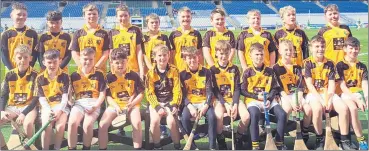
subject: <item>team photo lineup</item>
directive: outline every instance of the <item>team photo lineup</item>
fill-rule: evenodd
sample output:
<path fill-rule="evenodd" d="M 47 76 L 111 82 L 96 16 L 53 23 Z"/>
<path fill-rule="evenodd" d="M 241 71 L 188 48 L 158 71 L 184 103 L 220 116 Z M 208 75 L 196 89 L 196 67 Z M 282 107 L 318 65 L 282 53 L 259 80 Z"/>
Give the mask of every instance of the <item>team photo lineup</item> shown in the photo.
<path fill-rule="evenodd" d="M 282 25 L 273 34 L 261 26 L 261 11 L 252 8 L 245 13 L 248 26 L 237 35 L 225 26 L 227 13 L 221 8 L 216 8 L 211 11 L 207 24 L 211 24 L 212 28 L 203 34 L 191 26 L 193 10 L 186 6 L 176 10 L 178 26 L 168 34 L 160 29 L 160 16 L 154 12 L 144 17 L 145 27 L 139 27 L 131 23 L 132 12 L 126 4 L 117 5 L 115 9 L 115 18 L 117 25 L 111 29 L 106 29 L 98 23 L 101 13 L 94 2 L 89 3 L 82 8 L 84 23 L 80 28 L 72 33 L 65 32 L 63 28 L 63 13 L 57 10 L 49 11 L 45 16 L 47 32 L 40 34 L 27 25 L 27 13 L 31 8 L 20 2 L 12 2 L 10 15 L 13 24 L 1 33 L 1 62 L 5 70 L 1 70 L 0 116 L 0 127 L 9 126 L 11 130 L 5 134 L 4 129 L 0 131 L 0 150 L 27 149 L 37 149 L 33 143 L 39 138 L 42 150 L 90 150 L 93 143 L 100 150 L 112 149 L 109 145 L 112 136 L 110 132 L 112 127 L 124 132 L 123 125 L 127 123 L 132 127 L 131 146 L 135 149 L 149 149 L 143 143 L 145 136 L 144 129 L 149 128 L 150 142 L 153 150 L 163 150 L 162 133 L 167 130 L 170 134 L 172 150 L 196 150 L 200 149 L 213 150 L 310 150 L 368 150 L 367 132 L 368 112 L 368 76 L 367 63 L 359 60 L 360 50 L 368 51 L 352 31 L 349 26 L 341 23 L 339 7 L 334 3 L 326 5 L 323 12 L 326 23 L 312 37 L 308 37 L 303 28 L 296 21 L 296 8 L 289 5 L 281 7 L 278 11 Z M 200 147 L 196 145 L 195 137 L 202 118 L 206 119 L 205 144 Z M 15 129 L 23 139 L 17 144 L 12 143 L 10 138 L 3 136 L 12 134 Z M 293 148 L 287 148 L 285 137 L 289 135 L 294 132 Z M 147 110 L 150 121 L 143 120 L 142 110 Z M 230 137 L 224 131 L 225 122 L 230 125 Z M 40 130 L 34 129 L 39 120 L 42 126 Z M 308 140 L 314 142 L 312 147 L 307 145 Z M 82 128 L 82 140 L 78 139 L 80 134 Z M 67 146 L 61 144 L 67 139 Z M 338 128 L 334 129 L 334 122 Z"/>

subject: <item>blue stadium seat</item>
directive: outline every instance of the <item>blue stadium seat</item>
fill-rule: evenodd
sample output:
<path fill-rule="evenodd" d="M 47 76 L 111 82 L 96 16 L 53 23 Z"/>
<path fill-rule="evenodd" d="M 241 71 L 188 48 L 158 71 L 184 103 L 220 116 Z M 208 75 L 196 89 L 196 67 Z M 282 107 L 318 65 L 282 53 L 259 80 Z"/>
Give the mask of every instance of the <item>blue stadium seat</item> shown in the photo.
<path fill-rule="evenodd" d="M 326 2 L 321 2 L 322 5 L 325 6 L 329 4 L 335 4 L 339 7 L 339 11 L 342 13 L 351 13 L 364 12 L 368 12 L 368 6 L 364 4 L 360 1 L 328 1 Z"/>
<path fill-rule="evenodd" d="M 172 4 L 173 8 L 177 9 L 181 9 L 179 8 L 186 6 L 190 8 L 192 10 L 211 10 L 215 9 L 215 4 L 211 1 L 201 1 L 189 2 L 173 1 Z"/>
<path fill-rule="evenodd" d="M 73 2 L 69 2 L 65 7 L 63 11 L 63 17 L 81 17 L 83 16 L 82 9 L 86 4 L 91 3 L 87 1 L 75 1 Z M 103 7 L 102 5 L 97 3 L 98 4 L 96 4 L 99 10 L 99 13 L 101 13 Z"/>
<path fill-rule="evenodd" d="M 278 10 L 283 7 L 286 6 L 290 5 L 296 8 L 296 12 L 299 13 L 309 13 L 310 10 L 310 13 L 323 13 L 323 9 L 321 8 L 313 2 L 294 1 L 281 1 L 279 2 L 272 2 L 273 6 L 275 6 L 277 9 Z"/>
<path fill-rule="evenodd" d="M 238 15 L 242 14 L 242 15 L 246 14 L 249 10 L 253 9 L 257 9 L 263 14 L 275 14 L 275 12 L 266 6 L 264 3 L 260 2 L 239 1 L 223 1 L 223 6 L 226 10 L 229 15 L 233 15 L 240 14 Z"/>

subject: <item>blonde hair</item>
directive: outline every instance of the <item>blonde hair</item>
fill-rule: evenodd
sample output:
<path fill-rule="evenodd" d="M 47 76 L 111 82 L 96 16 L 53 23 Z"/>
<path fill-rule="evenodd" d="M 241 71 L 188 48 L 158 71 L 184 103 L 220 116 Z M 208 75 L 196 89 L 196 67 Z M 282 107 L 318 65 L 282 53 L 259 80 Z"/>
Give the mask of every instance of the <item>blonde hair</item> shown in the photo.
<path fill-rule="evenodd" d="M 94 54 L 96 53 L 95 49 L 91 47 L 86 47 L 88 48 L 84 48 L 80 53 L 81 55 L 85 55 L 85 56 L 89 55 Z"/>
<path fill-rule="evenodd" d="M 145 20 L 147 24 L 151 18 L 153 20 L 158 20 L 160 24 L 160 19 L 158 15 L 156 13 L 152 13 L 148 15 L 149 16 L 146 16 Z"/>
<path fill-rule="evenodd" d="M 248 11 L 246 17 L 248 19 L 252 16 L 250 15 L 257 14 L 260 16 L 261 16 L 261 12 L 257 9 L 252 9 Z"/>
<path fill-rule="evenodd" d="M 253 43 L 250 47 L 250 56 L 252 52 L 255 51 L 260 51 L 264 53 L 264 45 L 261 45 L 263 44 L 256 42 L 258 43 Z"/>
<path fill-rule="evenodd" d="M 166 45 L 162 44 L 159 44 L 155 46 L 152 50 L 152 53 L 155 57 L 156 54 L 161 52 L 162 53 L 167 53 L 165 54 L 169 53 L 169 49 Z"/>
<path fill-rule="evenodd" d="M 282 19 L 283 19 L 284 15 L 288 13 L 288 11 L 292 11 L 296 13 L 296 9 L 293 7 L 289 5 L 284 7 L 283 7 L 279 9 L 279 14 Z"/>
<path fill-rule="evenodd" d="M 118 5 L 115 10 L 116 10 L 116 14 L 118 11 L 125 11 L 129 13 L 127 14 L 130 14 L 129 9 L 127 5 L 121 4 L 122 5 Z"/>
<path fill-rule="evenodd" d="M 224 40 L 220 40 L 216 42 L 215 47 L 215 51 L 221 51 L 230 52 L 231 50 L 231 46 L 228 41 Z"/>
<path fill-rule="evenodd" d="M 327 13 L 327 11 L 335 11 L 339 12 L 339 9 L 337 5 L 335 4 L 328 4 L 324 9 L 324 13 Z"/>
<path fill-rule="evenodd" d="M 23 10 L 27 11 L 27 9 L 26 5 L 22 4 L 24 3 L 14 2 L 16 3 L 13 3 L 12 7 L 12 11 L 15 10 Z"/>
<path fill-rule="evenodd" d="M 191 14 L 191 9 L 185 6 L 186 7 L 183 7 L 178 10 L 178 14 L 182 13 L 183 12 L 187 12 Z"/>
<path fill-rule="evenodd" d="M 95 11 L 99 12 L 98 8 L 94 3 L 90 3 L 86 5 L 85 5 L 82 10 L 83 12 L 83 17 L 85 14 L 86 13 L 84 12 L 91 11 L 97 10 Z"/>
<path fill-rule="evenodd" d="M 315 43 L 320 43 L 324 45 L 326 44 L 325 40 L 322 36 L 318 35 L 317 35 L 313 37 L 312 38 L 309 42 L 309 47 L 312 47 L 312 44 Z"/>
<path fill-rule="evenodd" d="M 218 13 L 222 16 L 224 17 L 225 15 L 224 9 L 223 11 L 221 8 L 214 8 L 216 9 L 212 10 L 211 15 L 211 20 L 213 17 L 213 15 Z"/>
<path fill-rule="evenodd" d="M 33 55 L 32 54 L 32 51 L 30 47 L 28 45 L 24 44 L 21 44 L 17 46 L 14 50 L 14 54 L 13 59 L 15 59 L 16 54 L 25 54 L 29 56 Z"/>
<path fill-rule="evenodd" d="M 287 39 L 282 39 L 279 43 L 279 47 L 282 45 L 288 45 L 290 47 L 295 48 L 292 46 L 294 46 L 292 42 L 293 41 L 291 41 Z"/>
<path fill-rule="evenodd" d="M 200 51 L 194 46 L 190 46 L 188 47 L 184 47 L 182 48 L 182 52 L 184 55 L 185 56 L 197 56 L 198 55 Z"/>

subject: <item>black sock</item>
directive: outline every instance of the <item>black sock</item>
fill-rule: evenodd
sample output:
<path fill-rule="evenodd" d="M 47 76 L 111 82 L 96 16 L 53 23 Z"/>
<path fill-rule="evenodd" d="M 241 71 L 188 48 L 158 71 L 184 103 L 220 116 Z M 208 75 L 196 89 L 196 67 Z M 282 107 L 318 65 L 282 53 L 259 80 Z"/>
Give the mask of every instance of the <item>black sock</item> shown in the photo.
<path fill-rule="evenodd" d="M 159 142 L 158 144 L 154 144 L 154 148 L 161 148 L 161 144 Z"/>
<path fill-rule="evenodd" d="M 107 148 L 101 148 L 98 150 L 107 150 Z"/>
<path fill-rule="evenodd" d="M 323 139 L 323 134 L 319 134 L 321 135 L 316 135 L 316 141 L 320 141 L 319 142 Z"/>
<path fill-rule="evenodd" d="M 302 126 L 302 132 L 306 133 L 309 132 L 309 128 L 307 127 Z"/>
<path fill-rule="evenodd" d="M 245 136 L 245 135 L 238 132 L 237 131 L 235 138 L 238 139 L 243 139 L 241 138 Z"/>
<path fill-rule="evenodd" d="M 9 150 L 6 144 L 5 146 L 1 147 L 1 150 Z"/>
<path fill-rule="evenodd" d="M 174 144 L 174 148 L 176 149 L 180 149 L 181 145 L 179 144 Z"/>
<path fill-rule="evenodd" d="M 90 150 L 91 148 L 91 146 L 87 146 L 89 147 L 83 145 L 82 151 L 83 150 Z"/>
<path fill-rule="evenodd" d="M 140 148 L 134 148 L 134 150 L 141 150 L 141 146 Z"/>
<path fill-rule="evenodd" d="M 77 147 L 69 147 L 68 145 L 68 150 L 77 150 Z"/>
<path fill-rule="evenodd" d="M 349 135 L 341 135 L 340 137 L 342 141 L 347 140 L 349 140 Z"/>

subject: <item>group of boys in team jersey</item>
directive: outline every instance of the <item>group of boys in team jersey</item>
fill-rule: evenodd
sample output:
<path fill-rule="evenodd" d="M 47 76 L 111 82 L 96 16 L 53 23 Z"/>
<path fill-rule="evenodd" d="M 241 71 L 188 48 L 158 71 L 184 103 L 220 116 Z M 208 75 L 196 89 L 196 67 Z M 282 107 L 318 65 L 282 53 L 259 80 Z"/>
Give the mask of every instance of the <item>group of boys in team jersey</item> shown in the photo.
<path fill-rule="evenodd" d="M 277 132 L 275 138 L 276 147 L 280 150 L 285 150 L 284 139 L 288 118 L 291 112 L 304 112 L 304 117 L 301 123 L 303 138 L 306 143 L 309 138 L 309 126 L 313 125 L 316 136 L 315 149 L 324 149 L 323 113 L 329 112 L 331 116 L 338 116 L 341 138 L 340 147 L 345 150 L 352 149 L 349 131 L 351 125 L 357 138 L 360 150 L 368 150 L 367 141 L 363 135 L 358 110 L 366 111 L 368 104 L 368 73 L 366 65 L 360 62 L 357 57 L 360 51 L 360 41 L 353 37 L 348 26 L 339 23 L 339 11 L 337 5 L 332 4 L 325 6 L 324 13 L 328 23 L 309 41 L 305 33 L 296 23 L 296 9 L 290 6 L 282 7 L 279 12 L 284 25 L 273 35 L 261 27 L 261 12 L 252 8 L 247 14 L 249 28 L 241 32 L 238 37 L 225 27 L 225 12 L 217 7 L 211 12 L 210 21 L 213 27 L 202 38 L 200 32 L 191 27 L 192 14 L 190 8 L 184 7 L 178 11 L 179 27 L 168 36 L 160 32 L 160 17 L 153 13 L 146 17 L 148 32 L 143 34 L 138 27 L 131 25 L 129 7 L 120 4 L 116 9 L 116 18 L 119 24 L 108 32 L 98 24 L 99 13 L 96 5 L 88 4 L 82 9 L 85 24 L 71 36 L 61 30 L 62 22 L 62 13 L 57 11 L 47 12 L 47 21 L 48 31 L 38 39 L 37 33 L 24 24 L 27 18 L 27 9 L 24 4 L 14 2 L 10 16 L 14 22 L 14 26 L 2 33 L 1 56 L 7 70 L 0 97 L 1 125 L 14 119 L 18 124 L 22 124 L 28 137 L 33 135 L 34 123 L 40 106 L 41 120 L 44 125 L 52 114 L 54 119 L 42 134 L 42 149 L 59 149 L 64 138 L 65 125 L 68 125 L 68 149 L 77 150 L 77 129 L 83 121 L 83 150 L 90 149 L 93 136 L 93 128 L 96 120 L 102 114 L 98 128 L 99 149 L 106 150 L 108 143 L 108 130 L 112 122 L 117 116 L 126 111 L 131 124 L 134 149 L 142 149 L 142 127 L 140 111 L 141 103 L 144 97 L 148 100 L 150 115 L 150 131 L 155 149 L 163 149 L 160 143 L 160 120 L 165 117 L 175 149 L 181 149 L 179 123 L 184 127 L 184 133 L 190 134 L 193 121 L 198 117 L 205 116 L 208 126 L 209 149 L 228 149 L 223 133 L 224 117 L 228 116 L 234 120 L 239 120 L 235 134 L 235 149 L 244 149 L 245 140 L 251 136 L 252 150 L 260 150 L 259 127 L 262 131 L 264 126 L 261 118 L 266 109 L 277 118 Z M 78 67 L 77 71 L 68 74 L 68 65 L 72 58 Z M 53 148 L 49 148 L 51 133 L 55 127 L 55 139 Z M 232 63 L 236 53 L 239 57 L 241 69 Z M 1 149 L 8 149 L 0 131 Z M 38 59 L 41 68 L 38 73 L 33 67 Z M 108 105 L 103 111 L 100 106 L 106 101 Z M 198 148 L 193 141 L 191 149 Z M 244 95 L 244 101 L 239 97 Z"/>

